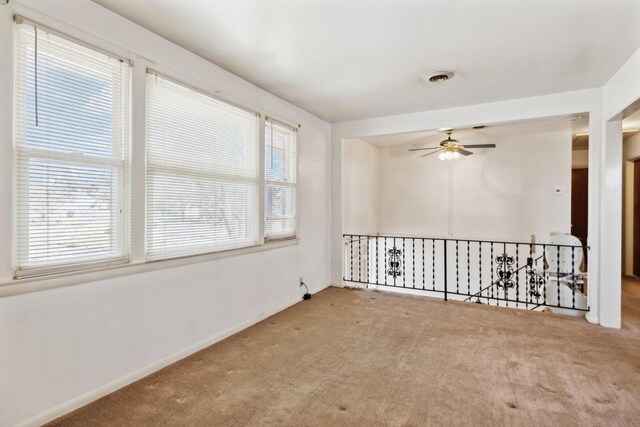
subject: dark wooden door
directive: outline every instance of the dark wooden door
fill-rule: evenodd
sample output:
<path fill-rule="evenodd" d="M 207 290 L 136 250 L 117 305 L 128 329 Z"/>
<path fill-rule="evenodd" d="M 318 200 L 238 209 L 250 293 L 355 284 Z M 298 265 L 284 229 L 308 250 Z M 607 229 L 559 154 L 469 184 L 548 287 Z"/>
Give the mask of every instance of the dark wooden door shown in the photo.
<path fill-rule="evenodd" d="M 572 169 L 571 205 L 571 234 L 579 238 L 583 245 L 587 245 L 588 227 L 588 169 Z"/>
<path fill-rule="evenodd" d="M 636 160 L 634 163 L 634 199 L 633 222 L 633 274 L 636 276 L 640 276 L 640 160 Z"/>

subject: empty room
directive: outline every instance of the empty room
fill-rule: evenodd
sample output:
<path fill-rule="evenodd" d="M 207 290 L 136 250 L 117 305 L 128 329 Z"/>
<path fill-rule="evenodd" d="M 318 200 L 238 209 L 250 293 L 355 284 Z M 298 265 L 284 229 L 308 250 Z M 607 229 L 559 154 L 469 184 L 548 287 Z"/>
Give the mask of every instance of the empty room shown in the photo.
<path fill-rule="evenodd" d="M 633 0 L 588 1 L 580 0 L 0 0 L 0 426 L 519 426 L 540 425 L 632 426 L 640 424 L 640 2 Z"/>

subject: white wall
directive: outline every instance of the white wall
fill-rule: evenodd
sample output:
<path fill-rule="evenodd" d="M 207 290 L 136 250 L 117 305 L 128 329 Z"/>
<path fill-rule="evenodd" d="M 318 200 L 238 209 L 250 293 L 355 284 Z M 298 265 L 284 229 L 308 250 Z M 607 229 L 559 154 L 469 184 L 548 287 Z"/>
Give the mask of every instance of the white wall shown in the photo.
<path fill-rule="evenodd" d="M 65 277 L 16 283 L 12 278 L 11 256 L 12 224 L 10 203 L 0 204 L 0 284 L 0 360 L 0 425 L 39 424 L 94 399 L 244 327 L 299 300 L 301 293 L 297 280 L 302 275 L 313 292 L 329 285 L 330 125 L 319 119 L 87 0 L 15 0 L 9 6 L 16 12 L 135 60 L 134 82 L 144 80 L 144 68 L 148 65 L 163 73 L 208 90 L 223 90 L 223 95 L 269 115 L 302 124 L 299 134 L 299 244 L 221 259 L 197 258 L 190 264 L 170 262 Z M 12 110 L 12 18 L 9 8 L 0 7 L 0 198 L 6 202 L 12 198 L 11 172 Z M 143 88 L 134 86 L 134 114 L 144 117 Z M 141 150 L 143 124 L 138 120 L 133 130 L 134 160 Z M 133 200 L 144 199 L 139 179 L 134 182 Z M 70 285 L 49 290 L 23 293 L 53 286 Z M 133 236 L 141 230 L 134 222 Z M 140 257 L 140 246 L 133 254 Z"/>
<path fill-rule="evenodd" d="M 496 149 L 476 149 L 474 155 L 451 162 L 440 161 L 436 156 L 421 158 L 407 151 L 407 146 L 383 148 L 380 153 L 380 222 L 379 230 L 382 235 L 445 236 L 474 239 L 528 242 L 532 234 L 536 236 L 536 241 L 543 243 L 552 232 L 570 233 L 571 133 L 561 133 L 494 138 L 486 141 L 473 141 L 469 143 L 496 143 Z M 554 194 L 554 188 L 562 188 L 563 194 Z"/>
<path fill-rule="evenodd" d="M 344 142 L 343 146 L 344 166 L 344 190 L 343 194 L 345 210 L 344 225 L 345 233 L 367 235 L 372 235 L 378 232 L 379 179 L 379 149 L 361 140 L 355 139 Z"/>

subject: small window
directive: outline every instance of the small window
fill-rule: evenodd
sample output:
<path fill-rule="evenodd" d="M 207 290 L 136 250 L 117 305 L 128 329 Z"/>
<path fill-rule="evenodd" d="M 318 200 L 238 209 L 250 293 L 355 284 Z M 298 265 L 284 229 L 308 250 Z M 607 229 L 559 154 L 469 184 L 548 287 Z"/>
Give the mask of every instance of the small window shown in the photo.
<path fill-rule="evenodd" d="M 16 276 L 41 274 L 46 271 L 72 269 L 104 262 L 125 262 L 128 258 L 128 196 L 130 85 L 130 64 L 75 42 L 27 21 L 16 24 L 15 51 L 15 142 L 16 198 L 15 214 L 16 224 Z"/>
<path fill-rule="evenodd" d="M 227 103 L 211 96 L 154 74 L 149 74 L 147 80 L 147 112 L 146 135 L 147 169 L 146 177 L 147 201 L 147 258 L 152 259 L 178 257 L 250 246 L 259 244 L 259 190 L 260 186 L 259 165 L 259 118 L 257 114 Z"/>
<path fill-rule="evenodd" d="M 266 183 L 265 206 L 266 211 L 265 218 L 265 234 L 266 240 L 275 240 L 296 237 L 296 186 L 297 178 L 296 129 L 271 119 L 267 119 L 265 125 L 265 169 Z"/>

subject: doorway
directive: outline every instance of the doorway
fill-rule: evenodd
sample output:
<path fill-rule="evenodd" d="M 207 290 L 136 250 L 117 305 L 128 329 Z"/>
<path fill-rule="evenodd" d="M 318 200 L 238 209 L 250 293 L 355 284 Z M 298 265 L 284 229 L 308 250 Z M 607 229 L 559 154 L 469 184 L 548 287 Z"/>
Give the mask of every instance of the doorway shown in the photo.
<path fill-rule="evenodd" d="M 577 237 L 585 247 L 587 245 L 588 227 L 588 169 L 584 168 L 577 168 L 572 170 L 571 203 L 571 234 Z"/>

